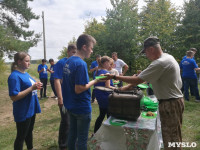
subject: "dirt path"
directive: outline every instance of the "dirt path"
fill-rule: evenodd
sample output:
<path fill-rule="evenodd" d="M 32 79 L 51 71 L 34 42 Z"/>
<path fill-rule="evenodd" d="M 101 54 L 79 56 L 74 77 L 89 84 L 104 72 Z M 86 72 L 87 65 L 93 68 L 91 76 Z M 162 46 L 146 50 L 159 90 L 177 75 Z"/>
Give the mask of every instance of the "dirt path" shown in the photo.
<path fill-rule="evenodd" d="M 14 122 L 13 114 L 12 101 L 9 96 L 8 91 L 7 89 L 4 89 L 0 91 L 0 122 L 1 122 L 0 126 L 5 126 L 9 124 L 10 123 Z M 57 100 L 56 100 L 52 98 L 48 98 L 43 104 L 44 106 L 42 111 L 46 110 L 51 108 L 52 105 L 57 105 Z M 50 94 L 53 95 L 53 93 Z M 48 88 L 50 88 L 49 86 Z"/>

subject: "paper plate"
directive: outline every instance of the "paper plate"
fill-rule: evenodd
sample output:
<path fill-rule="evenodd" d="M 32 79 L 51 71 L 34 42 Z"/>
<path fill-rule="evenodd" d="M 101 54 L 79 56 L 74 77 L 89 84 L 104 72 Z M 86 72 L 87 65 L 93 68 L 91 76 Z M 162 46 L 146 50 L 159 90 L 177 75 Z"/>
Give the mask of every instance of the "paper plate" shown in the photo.
<path fill-rule="evenodd" d="M 153 85 L 149 83 L 149 87 L 152 89 L 153 89 L 152 86 Z"/>
<path fill-rule="evenodd" d="M 101 79 L 106 78 L 106 76 L 95 76 L 95 79 Z"/>
<path fill-rule="evenodd" d="M 138 84 L 137 86 L 140 88 L 144 89 L 148 88 L 148 85 L 146 84 Z"/>
<path fill-rule="evenodd" d="M 141 105 L 150 106 L 152 106 L 157 107 L 158 105 L 158 103 L 155 103 L 150 97 L 144 96 L 141 100 Z"/>
<path fill-rule="evenodd" d="M 143 110 L 142 115 L 143 118 L 152 119 L 157 117 L 157 113 L 153 112 L 151 112 L 155 115 L 153 116 L 146 116 L 146 113 L 148 113 L 144 111 Z"/>
<path fill-rule="evenodd" d="M 126 124 L 128 122 L 126 120 L 114 119 L 110 119 L 109 122 L 111 125 L 116 126 L 121 126 Z"/>
<path fill-rule="evenodd" d="M 152 111 L 153 112 L 157 111 L 158 107 L 154 106 L 146 106 L 147 111 Z"/>

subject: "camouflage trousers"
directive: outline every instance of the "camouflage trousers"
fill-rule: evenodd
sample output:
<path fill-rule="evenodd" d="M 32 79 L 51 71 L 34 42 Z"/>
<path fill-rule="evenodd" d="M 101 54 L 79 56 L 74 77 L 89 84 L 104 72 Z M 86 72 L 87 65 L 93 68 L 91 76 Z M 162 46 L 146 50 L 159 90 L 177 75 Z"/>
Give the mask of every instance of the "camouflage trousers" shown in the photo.
<path fill-rule="evenodd" d="M 159 109 L 161 124 L 162 135 L 163 139 L 164 147 L 165 150 L 180 150 L 183 148 L 179 147 L 168 147 L 169 142 L 182 142 L 181 128 L 182 124 L 182 120 L 184 108 L 184 99 L 182 98 L 177 98 L 173 99 L 159 100 Z"/>

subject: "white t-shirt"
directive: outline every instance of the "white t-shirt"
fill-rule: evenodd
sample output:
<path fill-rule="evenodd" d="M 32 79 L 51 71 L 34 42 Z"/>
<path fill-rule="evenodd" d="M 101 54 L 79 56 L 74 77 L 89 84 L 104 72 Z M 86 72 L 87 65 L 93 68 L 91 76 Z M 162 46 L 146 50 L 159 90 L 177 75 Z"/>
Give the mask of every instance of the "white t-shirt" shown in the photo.
<path fill-rule="evenodd" d="M 120 73 L 118 74 L 122 74 L 122 69 L 126 64 L 123 60 L 119 59 L 118 58 L 115 62 L 114 60 L 114 68 Z"/>
<path fill-rule="evenodd" d="M 183 97 L 183 95 L 181 91 L 182 83 L 180 72 L 180 68 L 178 63 L 177 62 L 174 58 L 174 57 L 166 53 L 163 53 L 159 59 L 153 61 L 145 70 L 140 73 L 138 77 L 145 81 L 150 82 L 152 85 L 154 92 L 154 93 L 158 99 L 162 99 L 177 98 Z"/>
<path fill-rule="evenodd" d="M 110 74 L 118 76 L 119 74 L 119 72 L 115 69 L 113 69 L 109 71 L 110 73 Z"/>

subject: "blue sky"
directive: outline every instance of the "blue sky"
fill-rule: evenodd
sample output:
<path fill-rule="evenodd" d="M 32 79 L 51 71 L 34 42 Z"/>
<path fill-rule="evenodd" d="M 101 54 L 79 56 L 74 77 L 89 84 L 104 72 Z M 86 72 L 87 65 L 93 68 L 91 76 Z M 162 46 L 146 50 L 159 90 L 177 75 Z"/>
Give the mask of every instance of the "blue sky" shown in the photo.
<path fill-rule="evenodd" d="M 46 43 L 47 59 L 52 58 L 57 61 L 57 58 L 60 54 L 60 52 L 64 46 L 67 47 L 68 42 L 74 37 L 76 38 L 83 33 L 84 29 L 85 22 L 91 17 L 95 18 L 100 21 L 102 17 L 105 17 L 106 13 L 106 8 L 111 8 L 110 0 L 34 0 L 33 2 L 29 2 L 29 6 L 31 7 L 33 12 L 41 16 L 43 10 L 45 17 L 45 25 Z M 32 59 L 41 59 L 44 57 L 43 52 L 43 37 L 37 46 L 30 49 L 29 53 Z M 40 20 L 35 20 L 30 22 L 30 29 L 33 30 L 37 33 L 42 33 L 43 28 L 42 27 L 42 18 L 38 19 Z M 176 4 L 176 5 L 181 6 L 184 0 L 177 0 L 172 2 Z M 139 5 L 140 7 L 144 5 L 144 0 L 139 0 Z M 90 17 L 88 16 L 90 13 Z"/>

